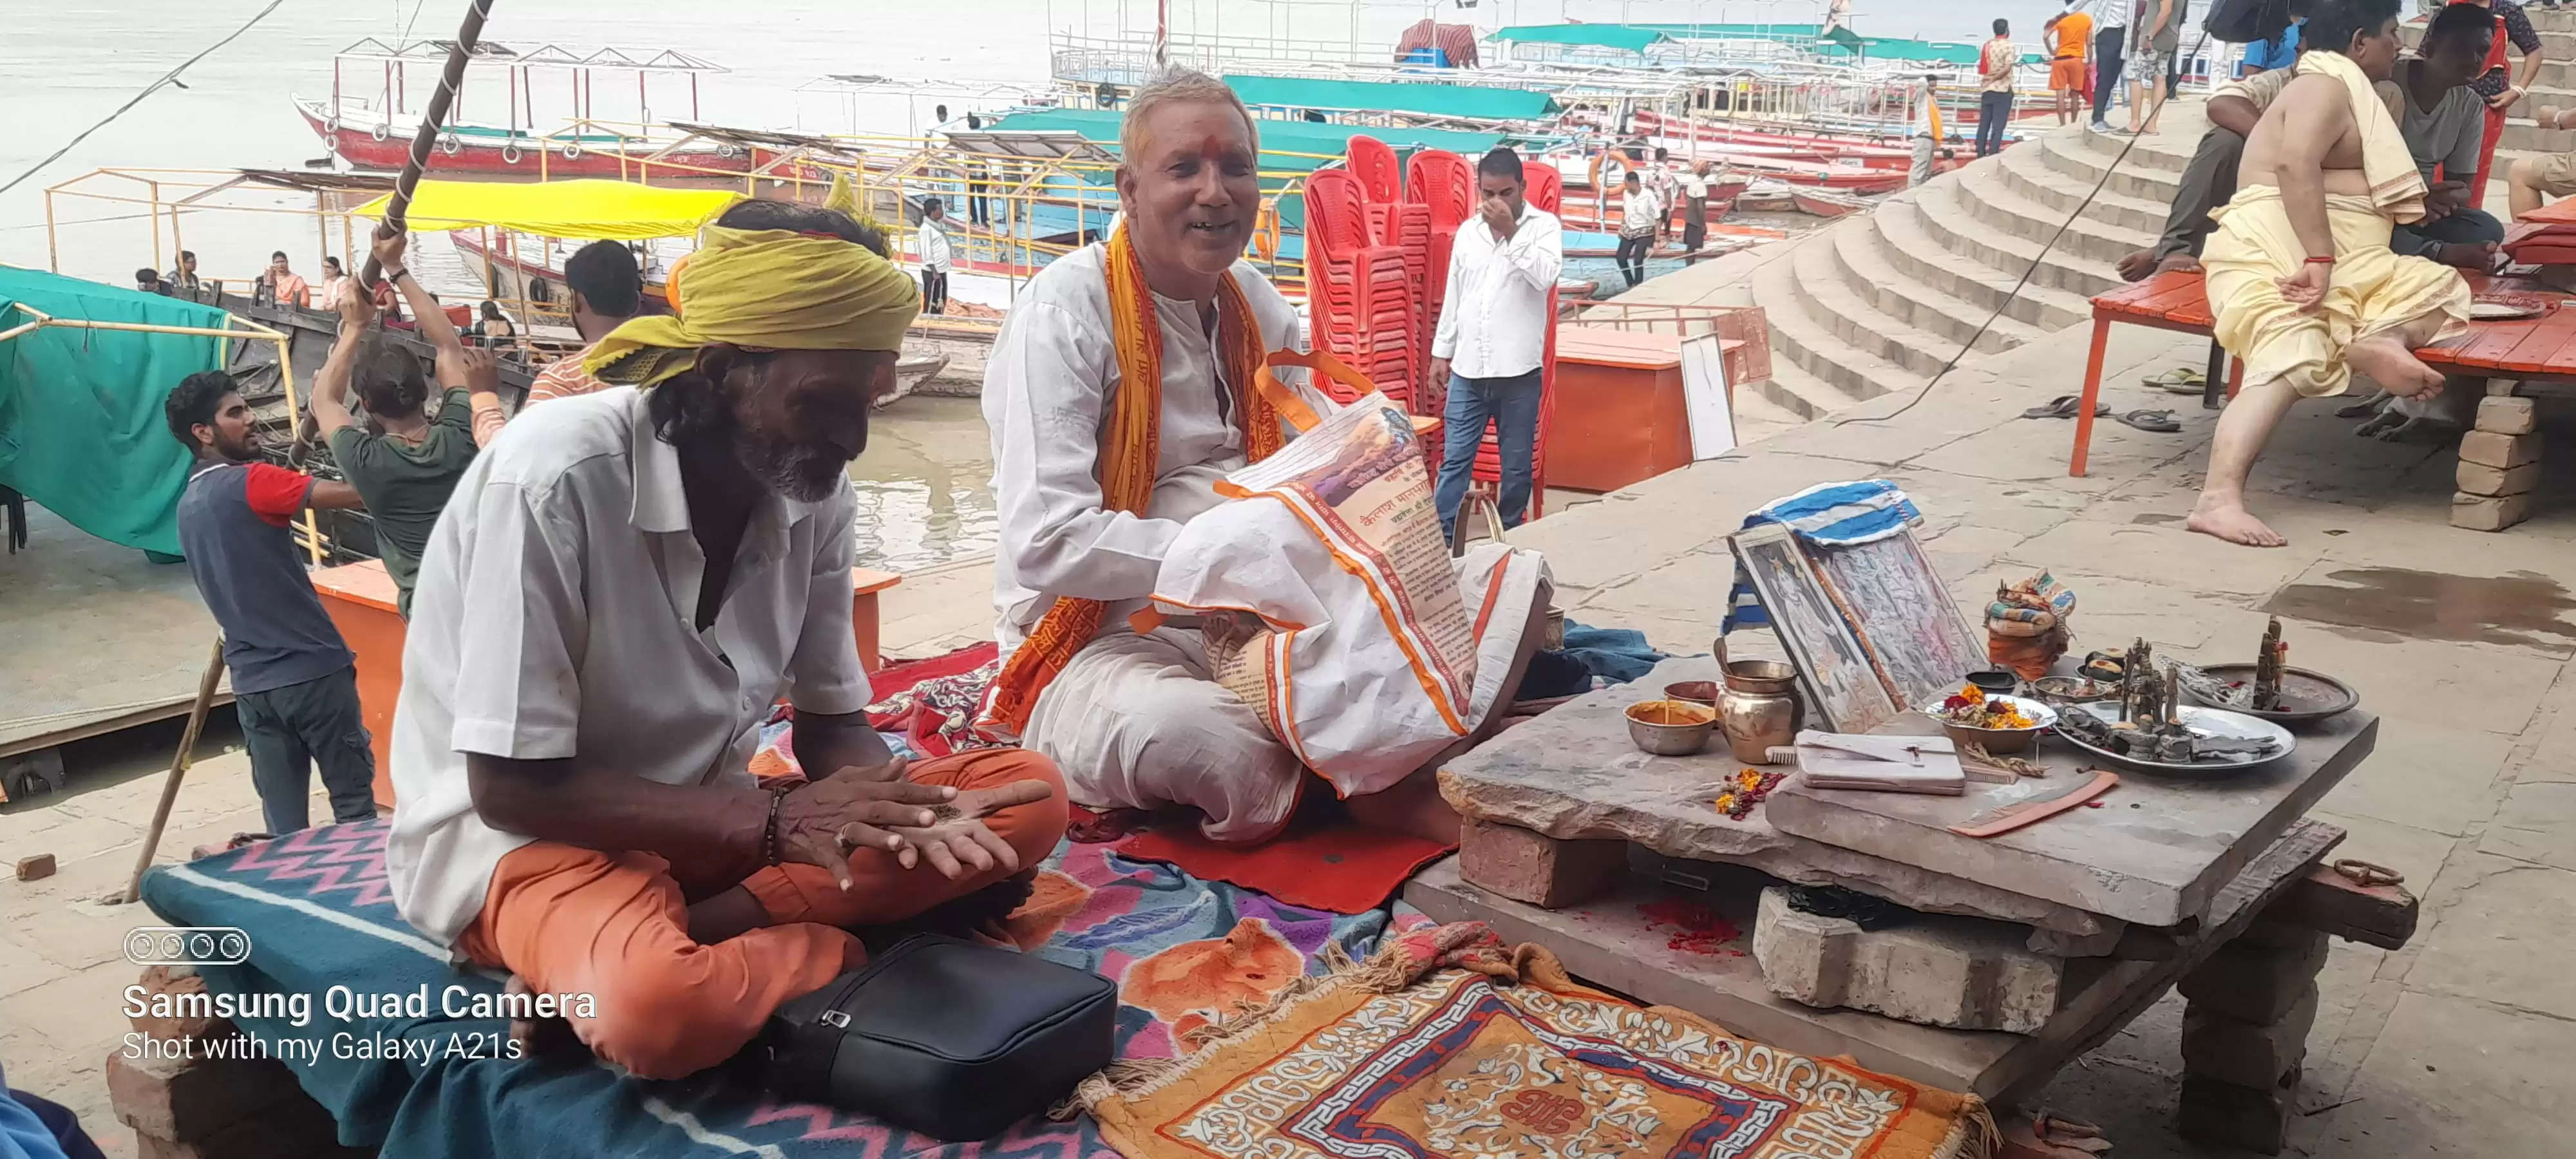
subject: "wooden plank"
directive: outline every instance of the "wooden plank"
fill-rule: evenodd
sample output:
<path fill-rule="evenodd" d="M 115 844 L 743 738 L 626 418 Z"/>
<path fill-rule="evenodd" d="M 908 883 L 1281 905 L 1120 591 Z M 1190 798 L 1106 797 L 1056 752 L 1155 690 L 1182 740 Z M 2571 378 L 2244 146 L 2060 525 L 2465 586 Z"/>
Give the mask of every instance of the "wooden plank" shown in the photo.
<path fill-rule="evenodd" d="M 2400 884 L 2364 886 L 2325 866 L 2316 866 L 2284 892 L 2266 911 L 2267 918 L 2321 930 L 2331 935 L 2391 950 L 2403 948 L 2418 926 L 2421 902 Z"/>
<path fill-rule="evenodd" d="M 2544 372 L 2565 356 L 2565 349 L 2571 340 L 2576 340 L 2576 312 L 2562 309 L 2525 322 L 2529 328 L 2523 340 L 2500 360 L 2504 369 L 2524 374 Z"/>
<path fill-rule="evenodd" d="M 2473 323 L 2468 338 L 2457 345 L 2442 349 L 2444 363 L 2471 369 L 2491 370 L 2499 368 L 2501 358 L 2519 343 L 2524 334 L 2522 330 L 2509 324 L 2495 323 Z"/>
<path fill-rule="evenodd" d="M 2171 321 L 2187 324 L 2195 318 L 2205 323 L 2213 317 L 2207 302 L 2205 280 L 2194 278 L 2186 282 L 2179 282 L 2146 302 L 2142 305 Z"/>

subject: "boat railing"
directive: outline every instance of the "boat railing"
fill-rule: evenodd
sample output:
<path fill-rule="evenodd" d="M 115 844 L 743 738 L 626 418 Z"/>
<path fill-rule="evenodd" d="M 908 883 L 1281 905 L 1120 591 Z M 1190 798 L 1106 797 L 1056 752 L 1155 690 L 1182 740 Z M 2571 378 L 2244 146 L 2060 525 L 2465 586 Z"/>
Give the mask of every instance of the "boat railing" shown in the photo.
<path fill-rule="evenodd" d="M 1624 331 L 1672 334 L 1688 337 L 1710 334 L 1745 343 L 1743 369 L 1747 381 L 1762 381 L 1771 376 L 1771 355 L 1767 321 L 1762 307 L 1633 302 L 1615 300 L 1577 305 L 1565 324 Z"/>

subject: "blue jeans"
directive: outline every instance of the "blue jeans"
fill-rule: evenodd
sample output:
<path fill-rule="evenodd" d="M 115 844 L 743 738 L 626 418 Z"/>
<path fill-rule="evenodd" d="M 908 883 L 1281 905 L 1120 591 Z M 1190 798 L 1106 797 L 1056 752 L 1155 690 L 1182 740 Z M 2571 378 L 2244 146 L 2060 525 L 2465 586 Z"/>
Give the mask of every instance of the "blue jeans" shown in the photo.
<path fill-rule="evenodd" d="M 1469 483 L 1474 460 L 1489 420 L 1496 425 L 1501 474 L 1498 504 L 1506 528 L 1522 524 L 1532 489 L 1535 435 L 1542 396 L 1542 370 L 1534 369 L 1518 376 L 1474 379 L 1452 374 L 1443 419 L 1445 436 L 1444 457 L 1434 493 L 1445 537 L 1455 540 L 1455 522 Z"/>

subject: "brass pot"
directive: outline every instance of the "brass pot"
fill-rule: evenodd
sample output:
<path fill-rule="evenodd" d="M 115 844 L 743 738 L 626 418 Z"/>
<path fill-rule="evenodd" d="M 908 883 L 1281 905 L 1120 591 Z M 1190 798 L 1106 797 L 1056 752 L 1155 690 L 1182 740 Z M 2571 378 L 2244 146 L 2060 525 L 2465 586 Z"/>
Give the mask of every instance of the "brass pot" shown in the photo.
<path fill-rule="evenodd" d="M 1728 661 L 1724 666 L 1725 680 L 1717 705 L 1719 722 L 1736 760 L 1753 765 L 1769 765 L 1771 748 L 1792 746 L 1802 723 L 1803 710 L 1795 688 L 1796 671 L 1789 663 L 1761 660 Z"/>

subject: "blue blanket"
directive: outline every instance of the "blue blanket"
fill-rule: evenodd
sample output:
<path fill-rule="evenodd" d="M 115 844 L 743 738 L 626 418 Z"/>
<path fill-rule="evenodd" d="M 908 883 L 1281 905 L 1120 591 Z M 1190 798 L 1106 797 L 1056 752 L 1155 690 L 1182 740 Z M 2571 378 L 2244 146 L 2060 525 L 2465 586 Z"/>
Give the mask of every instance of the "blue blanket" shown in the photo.
<path fill-rule="evenodd" d="M 156 869 L 144 882 L 143 900 L 175 925 L 239 927 L 250 935 L 246 962 L 199 967 L 214 994 L 271 996 L 276 1009 L 234 1019 L 261 1047 L 288 1064 L 338 1122 L 343 1143 L 380 1146 L 388 1159 L 509 1155 L 738 1155 L 864 1159 L 922 1154 L 1069 1159 L 1115 1156 L 1087 1117 L 1063 1124 L 1034 1119 L 982 1144 L 943 1144 L 865 1116 L 772 1098 L 741 1060 L 682 1081 L 644 1081 L 587 1058 L 504 1059 L 505 1020 L 447 1016 L 441 1006 L 501 992 L 499 975 L 451 965 L 448 953 L 408 927 L 395 913 L 384 870 L 385 825 L 370 822 L 308 830 L 203 860 Z M 1055 934 L 1038 953 L 1121 981 L 1121 1057 L 1171 1055 L 1174 1029 L 1239 996 L 1242 978 L 1263 978 L 1282 958 L 1319 971 L 1316 954 L 1328 940 L 1364 957 L 1394 918 L 1389 910 L 1348 917 L 1287 906 L 1257 893 L 1189 878 L 1168 866 L 1122 860 L 1104 846 L 1068 844 L 1041 870 L 1037 903 L 1052 902 Z M 427 990 L 426 1010 L 382 1009 L 386 993 L 406 997 Z"/>

